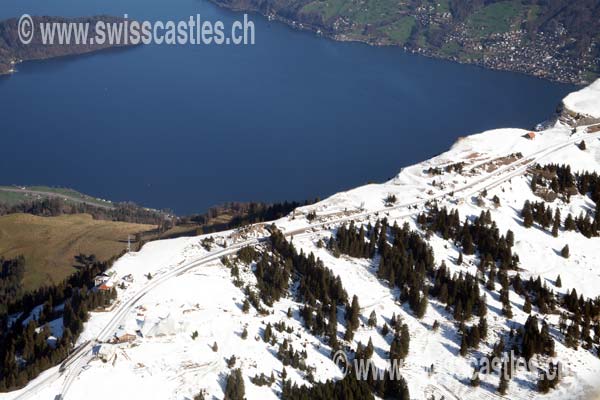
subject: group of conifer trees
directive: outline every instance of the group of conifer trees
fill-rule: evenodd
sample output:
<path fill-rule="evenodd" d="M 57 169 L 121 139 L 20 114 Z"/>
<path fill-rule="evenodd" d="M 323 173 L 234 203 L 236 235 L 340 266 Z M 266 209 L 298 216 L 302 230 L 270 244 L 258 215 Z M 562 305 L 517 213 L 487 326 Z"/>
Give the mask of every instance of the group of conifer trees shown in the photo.
<path fill-rule="evenodd" d="M 19 298 L 23 295 L 23 287 L 22 282 L 25 271 L 25 258 L 21 256 L 13 259 L 8 259 L 0 258 L 0 315 L 7 313 L 8 311 L 7 307 L 9 303 Z"/>
<path fill-rule="evenodd" d="M 254 272 L 257 279 L 257 287 L 261 293 L 261 298 L 268 306 L 272 306 L 274 302 L 278 301 L 287 292 L 292 271 L 292 260 L 284 260 L 272 253 L 263 252 L 257 262 Z"/>
<path fill-rule="evenodd" d="M 290 279 L 295 282 L 297 300 L 305 304 L 300 311 L 300 315 L 307 329 L 317 336 L 324 336 L 334 352 L 341 348 L 337 335 L 338 318 L 337 313 L 339 307 L 345 308 L 344 320 L 346 325 L 344 340 L 352 341 L 354 331 L 360 326 L 360 307 L 356 295 L 349 304 L 348 297 L 339 278 L 326 268 L 321 260 L 316 258 L 313 253 L 307 255 L 299 251 L 277 230 L 273 228 L 270 243 L 270 253 L 244 255 L 245 262 L 256 260 L 255 276 L 262 300 L 269 304 L 279 299 L 288 289 Z M 367 382 L 345 379 L 337 382 L 315 383 L 311 388 L 295 386 L 284 379 L 282 398 L 294 399 L 299 397 L 326 398 L 370 398 L 372 391 L 378 394 L 403 399 L 409 399 L 406 382 L 399 375 L 391 378 L 388 374 L 380 380 L 374 380 L 372 375 Z M 363 239 L 366 232 L 362 233 L 353 225 L 342 233 L 339 241 L 332 241 L 332 246 L 336 246 L 359 257 L 371 255 L 370 244 Z M 409 334 L 407 325 L 397 324 L 395 334 L 390 346 L 390 356 L 404 359 L 408 352 Z M 278 356 L 284 364 L 303 370 L 305 354 L 294 350 L 285 340 L 279 347 Z M 272 328 L 269 324 L 265 330 L 265 335 L 273 342 Z M 372 324 L 376 326 L 376 316 L 371 316 Z M 356 251 L 351 249 L 359 249 L 357 240 L 361 240 L 360 250 Z M 362 352 L 360 344 L 358 352 Z"/>
<path fill-rule="evenodd" d="M 311 386 L 299 386 L 289 380 L 284 380 L 281 396 L 283 400 L 303 400 L 307 399 L 318 400 L 370 400 L 374 399 L 370 386 L 364 380 L 358 380 L 353 373 L 348 373 L 344 379 L 335 381 L 329 380 L 325 382 L 316 382 Z"/>
<path fill-rule="evenodd" d="M 600 200 L 600 175 L 596 172 L 590 172 L 586 171 L 573 174 L 570 165 L 566 165 L 550 164 L 542 166 L 538 164 L 534 167 L 531 185 L 532 190 L 535 192 L 538 187 L 546 187 L 558 194 L 563 196 L 568 201 L 573 194 L 589 195 L 592 200 L 597 204 Z"/>
<path fill-rule="evenodd" d="M 352 221 L 348 229 L 345 224 L 338 228 L 335 236 L 332 236 L 328 244 L 328 249 L 335 253 L 340 252 L 355 258 L 372 258 L 375 254 L 376 238 L 371 237 L 372 240 L 368 241 L 365 240 L 365 231 L 362 225 L 358 230 L 355 228 L 354 221 Z"/>
<path fill-rule="evenodd" d="M 402 288 L 401 301 L 410 300 L 410 294 L 419 291 L 436 297 L 454 312 L 454 317 L 459 323 L 459 330 L 462 334 L 460 354 L 466 355 L 469 348 L 477 348 L 481 340 L 487 336 L 486 303 L 485 297 L 480 295 L 478 278 L 468 274 L 451 275 L 444 262 L 437 268 L 433 268 L 433 255 L 426 242 L 406 225 L 402 227 L 388 227 L 385 221 L 378 221 L 375 227 L 368 226 L 364 231 L 355 227 L 339 229 L 339 236 L 331 240 L 329 248 L 370 256 L 372 252 L 361 251 L 375 247 L 375 252 L 381 255 L 378 273 L 379 277 L 395 283 Z M 496 282 L 500 283 L 499 294 L 503 306 L 502 313 L 508 318 L 512 318 L 512 308 L 509 296 L 511 284 L 515 292 L 526 299 L 524 310 L 531 313 L 532 304 L 538 307 L 538 311 L 543 314 L 555 309 L 560 304 L 570 311 L 571 323 L 564 323 L 565 345 L 575 347 L 581 341 L 592 351 L 600 338 L 600 324 L 592 324 L 600 313 L 600 300 L 586 300 L 573 294 L 558 296 L 538 278 L 522 282 L 518 273 L 510 279 L 507 270 L 516 268 L 519 261 L 518 255 L 513 253 L 514 235 L 510 230 L 503 237 L 499 232 L 489 213 L 483 213 L 472 221 L 468 219 L 461 225 L 457 211 L 449 212 L 434 206 L 417 218 L 423 228 L 439 234 L 446 239 L 454 239 L 462 251 L 457 262 L 462 263 L 462 254 L 478 253 L 480 260 L 478 268 L 482 276 L 488 275 L 486 286 L 487 290 L 498 290 Z M 518 353 L 550 355 L 554 353 L 554 342 L 545 323 L 536 333 L 537 321 L 531 320 L 517 332 Z M 479 323 L 468 326 L 464 323 L 474 315 L 479 316 Z M 547 382 L 542 379 L 540 384 L 541 390 L 556 384 L 556 380 Z M 432 285 L 426 286 L 424 278 L 428 278 Z M 538 215 L 550 215 L 546 209 Z M 551 221 L 555 220 L 555 213 L 551 214 Z M 507 380 L 501 386 L 509 385 Z M 349 249 L 359 249 L 358 253 Z"/>
<path fill-rule="evenodd" d="M 595 344 L 597 353 L 600 358 L 600 317 L 600 298 L 590 299 L 586 299 L 581 295 L 578 296 L 576 289 L 573 289 L 562 298 L 562 306 L 569 312 L 562 315 L 559 324 L 560 331 L 565 334 L 565 345 L 572 348 L 577 349 L 581 341 L 583 347 L 588 350 L 593 351 Z"/>
<path fill-rule="evenodd" d="M 589 238 L 593 236 L 597 236 L 600 229 L 600 221 L 597 213 L 593 220 L 587 215 L 581 214 L 575 218 L 569 213 L 563 223 L 560 211 L 557 207 L 553 212 L 552 207 L 546 206 L 544 201 L 536 202 L 531 202 L 527 200 L 524 204 L 522 209 L 521 216 L 523 219 L 523 223 L 526 228 L 531 228 L 536 222 L 542 229 L 547 230 L 551 228 L 552 236 L 557 237 L 560 231 L 561 227 L 566 231 L 577 231 Z"/>
<path fill-rule="evenodd" d="M 83 323 L 88 317 L 88 311 L 108 305 L 116 296 L 115 288 L 107 292 L 91 290 L 94 285 L 94 277 L 108 268 L 109 262 L 98 262 L 92 257 L 80 257 L 79 260 L 88 260 L 88 264 L 80 265 L 78 271 L 61 283 L 44 287 L 15 299 L 6 306 L 7 311 L 0 316 L 0 391 L 13 390 L 22 387 L 30 380 L 46 369 L 56 365 L 66 358 L 71 350 L 76 339 L 83 329 Z M 63 316 L 63 331 L 61 337 L 51 340 L 51 333 L 45 324 Z M 41 310 L 35 318 L 29 318 L 35 306 L 41 306 Z M 59 305 L 64 305 L 61 310 Z"/>
<path fill-rule="evenodd" d="M 306 327 L 315 335 L 325 335 L 329 344 L 334 348 L 338 348 L 337 329 L 337 315 L 338 307 L 348 307 L 348 296 L 341 283 L 341 279 L 324 266 L 322 260 L 316 258 L 312 252 L 308 256 L 302 251 L 298 252 L 292 243 L 288 242 L 280 231 L 273 228 L 270 241 L 270 252 L 264 252 L 260 254 L 250 254 L 244 257 L 245 262 L 258 259 L 254 270 L 261 299 L 269 307 L 287 293 L 291 281 L 296 282 L 296 299 L 304 304 L 300 314 Z"/>
<path fill-rule="evenodd" d="M 564 221 L 564 230 L 577 230 L 587 237 L 597 236 L 600 229 L 600 177 L 597 172 L 582 172 L 573 174 L 569 165 L 561 165 L 552 164 L 543 166 L 538 165 L 534 168 L 534 172 L 531 181 L 531 188 L 534 193 L 541 187 L 545 187 L 560 196 L 564 201 L 569 202 L 572 195 L 578 194 L 589 197 L 596 205 L 593 218 L 583 213 L 576 217 L 569 214 Z M 556 236 L 560 227 L 560 212 L 552 215 L 552 211 L 546 209 L 542 203 L 529 204 L 525 203 L 522 214 L 525 226 L 531 227 L 534 221 L 539 223 L 542 227 L 547 228 L 552 224 L 552 232 Z"/>
<path fill-rule="evenodd" d="M 490 211 L 482 211 L 480 217 L 475 217 L 472 221 L 468 218 L 461 224 L 458 210 L 448 211 L 445 207 L 440 209 L 434 203 L 428 210 L 418 216 L 417 221 L 424 229 L 437 233 L 445 240 L 453 240 L 462 250 L 462 254 L 471 255 L 477 251 L 481 258 L 488 258 L 498 263 L 500 269 L 515 269 L 519 261 L 517 256 L 512 254 L 512 247 L 514 243 L 514 235 L 512 231 L 507 231 L 505 235 L 501 235 L 496 223 L 492 220 Z"/>
<path fill-rule="evenodd" d="M 70 201 L 66 201 L 57 197 L 26 201 L 13 205 L 0 203 L 0 215 L 19 213 L 24 213 L 41 216 L 56 216 L 68 214 L 88 214 L 93 215 L 94 219 L 158 225 L 163 224 L 167 218 L 167 214 L 161 211 L 153 210 L 138 206 L 132 203 L 119 203 L 112 207 L 98 206 L 88 203 Z"/>
<path fill-rule="evenodd" d="M 555 344 L 549 332 L 549 325 L 543 320 L 541 331 L 539 328 L 538 320 L 536 316 L 529 316 L 524 326 L 521 330 L 521 338 L 520 351 L 527 362 L 536 354 L 540 354 L 552 357 L 555 355 Z"/>
<path fill-rule="evenodd" d="M 457 210 L 452 211 L 432 205 L 426 212 L 419 215 L 417 222 L 430 234 L 434 232 L 448 240 L 453 240 L 460 249 L 459 264 L 463 262 L 463 254 L 479 254 L 478 277 L 465 273 L 451 274 L 444 261 L 439 267 L 435 267 L 433 252 L 421 234 L 410 229 L 409 224 L 389 226 L 386 220 L 378 220 L 374 226 L 358 227 L 353 223 L 340 227 L 327 245 L 330 251 L 368 259 L 379 256 L 378 277 L 401 289 L 399 301 L 408 303 L 417 317 L 424 316 L 428 295 L 434 296 L 451 311 L 459 325 L 461 336 L 460 354 L 466 355 L 469 348 L 477 348 L 488 333 L 486 299 L 480 292 L 480 280 L 488 290 L 499 291 L 503 314 L 508 318 L 513 317 L 509 294 L 511 286 L 517 294 L 525 298 L 524 311 L 530 313 L 534 304 L 542 314 L 555 310 L 561 304 L 567 311 L 564 324 L 561 328 L 568 346 L 575 347 L 582 341 L 592 351 L 600 336 L 600 324 L 594 322 L 600 313 L 600 300 L 587 300 L 573 292 L 564 296 L 558 296 L 539 278 L 522 281 L 518 273 L 509 278 L 508 270 L 515 270 L 519 262 L 518 255 L 513 253 L 514 235 L 510 230 L 501 235 L 489 212 L 482 212 L 479 217 L 465 219 L 461 224 Z M 278 262 L 280 266 L 287 259 L 287 267 L 291 275 L 298 274 L 305 283 L 300 286 L 299 299 L 308 303 L 301 312 L 304 321 L 315 333 L 327 335 L 334 351 L 338 345 L 332 321 L 336 320 L 336 306 L 345 305 L 346 340 L 352 340 L 354 331 L 359 325 L 360 309 L 356 295 L 349 305 L 341 284 L 322 263 L 312 255 L 299 254 L 277 231 L 272 238 L 273 247 L 281 257 Z M 540 331 L 537 319 L 531 316 L 525 325 L 517 330 L 512 344 L 517 353 L 529 357 L 535 354 L 554 355 L 554 340 L 545 321 Z M 397 329 L 390 346 L 390 356 L 399 358 L 407 348 L 402 341 L 409 338 Z M 311 389 L 294 387 L 288 383 L 285 390 L 289 397 L 312 394 Z M 538 385 L 542 391 L 557 384 L 550 374 L 543 376 Z M 357 357 L 368 357 L 373 351 L 372 342 L 365 346 L 358 344 Z M 556 213 L 539 209 L 536 215 L 556 221 Z M 377 394 L 388 393 L 385 389 L 377 388 L 378 383 L 373 381 L 368 383 Z M 501 379 L 498 390 L 507 391 L 509 380 Z M 319 388 L 330 390 L 344 383 L 330 383 Z M 499 353 L 507 348 L 502 340 L 494 347 Z M 376 314 L 369 317 L 369 326 L 377 326 Z M 478 323 L 467 324 L 474 315 L 479 317 Z M 381 330 L 387 333 L 389 329 L 386 324 Z"/>

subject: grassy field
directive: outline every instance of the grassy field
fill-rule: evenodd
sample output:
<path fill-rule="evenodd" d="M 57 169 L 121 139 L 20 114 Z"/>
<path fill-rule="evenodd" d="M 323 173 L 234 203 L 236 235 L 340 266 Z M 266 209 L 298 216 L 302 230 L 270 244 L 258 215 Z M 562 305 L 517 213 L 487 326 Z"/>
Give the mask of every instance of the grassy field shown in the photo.
<path fill-rule="evenodd" d="M 57 217 L 39 217 L 27 214 L 12 214 L 0 217 L 0 256 L 7 257 L 14 257 L 21 254 L 26 257 L 26 273 L 23 284 L 26 290 L 34 289 L 46 283 L 60 281 L 74 271 L 74 256 L 81 253 L 88 254 L 94 254 L 101 260 L 106 260 L 119 253 L 127 247 L 127 235 L 153 229 L 155 226 L 108 221 L 94 220 L 90 215 L 68 215 Z"/>
<path fill-rule="evenodd" d="M 348 18 L 352 21 L 361 25 L 380 23 L 387 20 L 394 21 L 400 16 L 402 12 L 407 10 L 404 3 L 394 0 L 317 0 L 309 3 L 304 6 L 301 11 L 303 13 L 316 13 L 321 15 L 324 21 L 334 17 L 341 16 Z"/>
<path fill-rule="evenodd" d="M 410 37 L 413 29 L 416 23 L 415 18 L 410 16 L 406 16 L 401 18 L 397 21 L 380 29 L 381 32 L 385 34 L 389 37 L 396 43 L 400 45 L 404 45 Z"/>
<path fill-rule="evenodd" d="M 485 37 L 493 33 L 498 33 L 510 31 L 519 16 L 524 13 L 525 9 L 519 1 L 503 1 L 496 3 L 492 3 L 473 13 L 467 20 L 467 25 L 472 33 L 476 36 Z"/>
<path fill-rule="evenodd" d="M 0 186 L 0 202 L 10 205 L 13 205 L 32 200 L 50 197 L 49 194 L 58 197 L 65 196 L 63 197 L 75 201 L 82 201 L 94 205 L 102 206 L 104 207 L 113 205 L 111 202 L 105 201 L 83 194 L 72 189 L 43 186 L 29 186 L 25 187 L 7 186 Z"/>

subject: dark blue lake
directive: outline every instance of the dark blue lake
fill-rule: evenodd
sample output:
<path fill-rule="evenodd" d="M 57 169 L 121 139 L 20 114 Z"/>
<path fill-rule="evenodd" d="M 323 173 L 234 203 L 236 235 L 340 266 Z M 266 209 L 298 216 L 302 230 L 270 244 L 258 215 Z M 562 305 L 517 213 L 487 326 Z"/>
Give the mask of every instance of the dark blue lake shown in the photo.
<path fill-rule="evenodd" d="M 496 127 L 531 127 L 551 114 L 562 97 L 575 88 L 512 73 L 498 72 L 408 54 L 397 48 L 375 48 L 360 44 L 335 42 L 252 15 L 256 30 L 255 46 L 148 46 L 81 57 L 20 64 L 15 75 L 0 79 L 0 184 L 40 184 L 71 187 L 96 196 L 117 200 L 130 200 L 149 207 L 174 209 L 178 213 L 199 212 L 224 201 L 258 201 L 297 200 L 324 196 L 371 181 L 383 181 L 395 175 L 403 166 L 423 160 L 447 149 L 458 137 Z M 199 0 L 85 0 L 1 0 L 0 19 L 24 14 L 74 16 L 104 14 L 127 15 L 137 19 L 184 19 L 199 12 L 204 19 L 221 20 L 227 25 L 242 16 Z"/>

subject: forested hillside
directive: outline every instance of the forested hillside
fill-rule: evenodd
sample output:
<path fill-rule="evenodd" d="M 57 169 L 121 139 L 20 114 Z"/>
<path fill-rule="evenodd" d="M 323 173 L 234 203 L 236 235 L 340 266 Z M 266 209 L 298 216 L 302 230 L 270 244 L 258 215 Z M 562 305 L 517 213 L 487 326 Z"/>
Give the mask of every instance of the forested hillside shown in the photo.
<path fill-rule="evenodd" d="M 93 52 L 115 46 L 107 43 L 101 45 L 95 44 L 77 44 L 73 43 L 68 45 L 44 45 L 41 39 L 41 35 L 34 32 L 33 40 L 28 44 L 23 44 L 20 40 L 18 34 L 18 18 L 21 16 L 14 16 L 15 18 L 9 19 L 4 21 L 0 21 L 0 75 L 13 72 L 16 64 L 22 61 L 33 60 L 39 60 L 70 55 L 75 55 Z M 41 22 L 78 22 L 90 24 L 90 36 L 94 31 L 95 24 L 100 17 L 77 18 L 73 19 L 43 16 L 45 17 L 33 17 L 35 27 Z M 116 22 L 121 19 L 114 17 L 103 16 L 102 20 L 106 22 Z"/>

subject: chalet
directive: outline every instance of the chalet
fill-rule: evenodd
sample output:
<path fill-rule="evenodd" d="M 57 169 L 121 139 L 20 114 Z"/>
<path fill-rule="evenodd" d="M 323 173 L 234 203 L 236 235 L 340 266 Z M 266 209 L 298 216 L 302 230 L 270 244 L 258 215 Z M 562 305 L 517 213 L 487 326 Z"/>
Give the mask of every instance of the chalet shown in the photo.
<path fill-rule="evenodd" d="M 98 287 L 106 283 L 110 280 L 110 276 L 109 275 L 105 273 L 101 273 L 94 278 L 94 285 Z"/>
<path fill-rule="evenodd" d="M 138 337 L 134 334 L 130 333 L 124 333 L 119 336 L 115 336 L 114 341 L 116 343 L 130 343 L 134 341 Z"/>
<path fill-rule="evenodd" d="M 124 324 L 119 326 L 113 337 L 112 342 L 117 344 L 122 343 L 130 343 L 136 340 L 138 336 L 139 327 L 137 321 L 134 319 L 128 319 Z"/>
<path fill-rule="evenodd" d="M 104 291 L 106 292 L 111 290 L 113 286 L 113 285 L 108 282 L 106 282 L 97 287 L 98 290 L 100 291 Z"/>
<path fill-rule="evenodd" d="M 525 135 L 524 136 L 525 138 L 530 140 L 534 140 L 536 136 L 535 132 L 529 132 Z"/>

